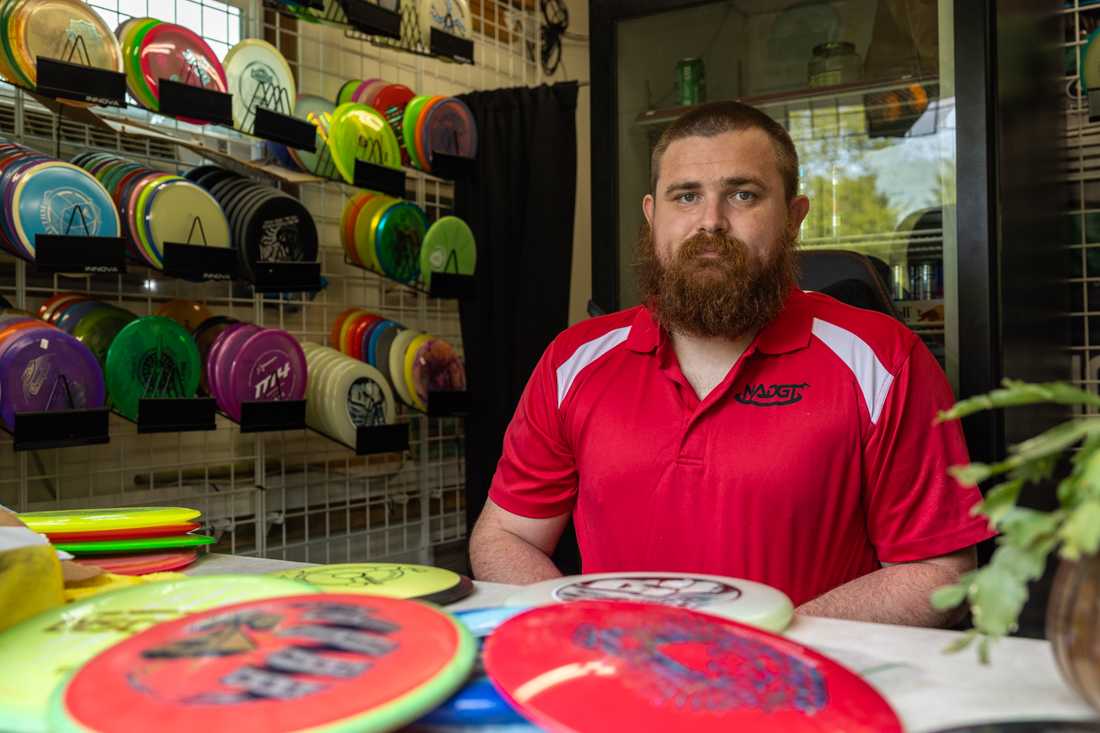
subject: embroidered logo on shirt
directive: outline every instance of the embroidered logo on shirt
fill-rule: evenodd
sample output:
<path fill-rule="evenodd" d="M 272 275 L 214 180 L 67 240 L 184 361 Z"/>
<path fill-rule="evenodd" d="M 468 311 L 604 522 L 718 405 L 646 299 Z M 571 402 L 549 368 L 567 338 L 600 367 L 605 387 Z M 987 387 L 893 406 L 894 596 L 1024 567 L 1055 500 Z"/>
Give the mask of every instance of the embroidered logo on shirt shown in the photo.
<path fill-rule="evenodd" d="M 810 386 L 808 383 L 792 384 L 755 385 L 750 383 L 746 385 L 742 393 L 735 396 L 736 401 L 743 404 L 765 407 L 790 405 L 801 401 L 803 397 L 802 391 Z"/>

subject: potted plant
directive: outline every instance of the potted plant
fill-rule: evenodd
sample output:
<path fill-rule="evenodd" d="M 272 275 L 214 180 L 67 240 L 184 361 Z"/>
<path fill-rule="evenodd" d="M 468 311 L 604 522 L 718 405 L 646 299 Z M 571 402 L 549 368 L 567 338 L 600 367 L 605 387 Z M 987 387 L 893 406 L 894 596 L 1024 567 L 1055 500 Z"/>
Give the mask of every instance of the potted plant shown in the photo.
<path fill-rule="evenodd" d="M 959 583 L 938 589 L 931 598 L 934 607 L 946 610 L 968 601 L 975 627 L 949 649 L 960 650 L 975 642 L 982 662 L 988 662 L 990 643 L 1016 630 L 1018 618 L 1028 596 L 1028 584 L 1042 576 L 1048 556 L 1056 550 L 1061 558 L 1047 610 L 1047 634 L 1064 677 L 1095 709 L 1100 710 L 1100 613 L 1100 560 L 1096 554 L 1100 543 L 1100 419 L 1080 414 L 1011 448 L 1007 459 L 995 464 L 974 463 L 950 469 L 953 476 L 968 487 L 995 477 L 1001 481 L 991 488 L 973 511 L 984 515 L 998 532 L 997 547 L 989 563 L 962 576 Z M 939 421 L 958 419 L 984 410 L 1044 403 L 1100 408 L 1100 396 L 1064 383 L 1032 384 L 1006 380 L 1001 389 L 961 402 L 938 416 Z M 1049 513 L 1016 505 L 1023 486 L 1052 479 L 1059 463 L 1071 450 L 1070 471 L 1057 485 L 1058 507 Z"/>

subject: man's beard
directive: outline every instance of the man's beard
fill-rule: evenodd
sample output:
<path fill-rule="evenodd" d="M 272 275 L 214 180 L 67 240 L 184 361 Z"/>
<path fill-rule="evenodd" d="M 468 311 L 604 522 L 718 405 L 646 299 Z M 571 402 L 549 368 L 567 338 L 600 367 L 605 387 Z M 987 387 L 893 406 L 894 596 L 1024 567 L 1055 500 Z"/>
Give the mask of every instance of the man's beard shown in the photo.
<path fill-rule="evenodd" d="M 721 233 L 700 232 L 683 242 L 672 261 L 666 265 L 658 259 L 651 226 L 645 224 L 637 243 L 639 283 L 643 300 L 665 330 L 701 337 L 719 337 L 735 339 L 760 329 L 777 316 L 797 279 L 797 264 L 794 239 L 785 232 L 763 261 L 754 256 L 743 242 Z M 714 253 L 715 257 L 702 257 L 706 253 Z"/>

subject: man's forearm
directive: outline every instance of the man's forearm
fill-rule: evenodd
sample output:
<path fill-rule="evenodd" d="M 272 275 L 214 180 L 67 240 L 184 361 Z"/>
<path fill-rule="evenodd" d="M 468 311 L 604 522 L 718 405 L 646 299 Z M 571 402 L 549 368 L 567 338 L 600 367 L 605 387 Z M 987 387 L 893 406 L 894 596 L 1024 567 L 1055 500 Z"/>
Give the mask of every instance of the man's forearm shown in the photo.
<path fill-rule="evenodd" d="M 933 590 L 958 581 L 958 574 L 942 566 L 920 563 L 909 563 L 885 567 L 840 586 L 796 608 L 799 614 L 892 624 L 935 627 L 946 627 L 956 622 L 961 615 L 958 611 L 939 612 L 931 607 L 930 598 Z"/>
<path fill-rule="evenodd" d="M 478 530 L 471 539 L 471 564 L 474 575 L 478 580 L 514 584 L 529 584 L 561 576 L 561 572 L 544 552 L 519 537 L 501 529 Z"/>

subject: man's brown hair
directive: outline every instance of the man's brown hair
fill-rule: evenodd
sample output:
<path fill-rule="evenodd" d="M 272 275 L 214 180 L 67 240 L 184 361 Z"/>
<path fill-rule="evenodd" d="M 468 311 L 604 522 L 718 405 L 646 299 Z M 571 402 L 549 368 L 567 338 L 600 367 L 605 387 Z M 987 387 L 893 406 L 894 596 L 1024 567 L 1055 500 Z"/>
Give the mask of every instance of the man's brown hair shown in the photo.
<path fill-rule="evenodd" d="M 662 156 L 672 142 L 692 136 L 711 137 L 727 132 L 759 129 L 768 135 L 772 140 L 781 177 L 783 181 L 787 200 L 793 199 L 798 193 L 798 155 L 790 136 L 782 126 L 766 114 L 755 108 L 735 101 L 721 101 L 704 104 L 679 117 L 663 132 L 651 154 L 651 192 L 655 195 Z"/>

